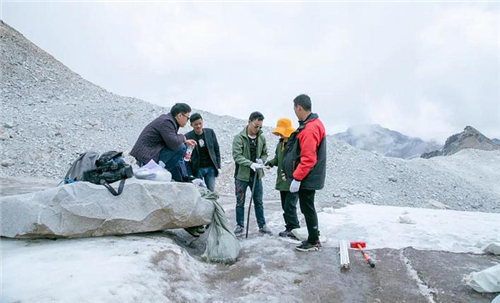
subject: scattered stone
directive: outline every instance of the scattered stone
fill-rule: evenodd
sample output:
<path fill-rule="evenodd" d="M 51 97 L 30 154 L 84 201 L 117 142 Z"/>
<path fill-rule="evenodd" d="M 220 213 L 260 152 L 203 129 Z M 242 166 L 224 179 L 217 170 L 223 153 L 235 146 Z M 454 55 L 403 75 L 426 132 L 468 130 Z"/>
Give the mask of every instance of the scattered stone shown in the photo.
<path fill-rule="evenodd" d="M 5 167 L 9 167 L 14 165 L 14 161 L 10 159 L 6 160 L 4 160 L 1 162 L 1 166 Z"/>

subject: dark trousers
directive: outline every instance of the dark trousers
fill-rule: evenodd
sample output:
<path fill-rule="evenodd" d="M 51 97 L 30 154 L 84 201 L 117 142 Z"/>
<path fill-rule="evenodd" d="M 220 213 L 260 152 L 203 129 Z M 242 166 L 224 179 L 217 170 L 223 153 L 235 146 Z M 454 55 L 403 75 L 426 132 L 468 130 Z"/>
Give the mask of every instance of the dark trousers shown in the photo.
<path fill-rule="evenodd" d="M 184 154 L 186 150 L 185 144 L 182 144 L 181 147 L 176 150 L 172 150 L 167 148 L 163 148 L 160 153 L 159 160 L 165 164 L 165 168 L 172 174 L 172 179 L 179 182 L 182 182 L 184 177 L 188 177 L 187 169 L 184 160 Z"/>
<path fill-rule="evenodd" d="M 283 216 L 285 223 L 285 227 L 287 231 L 291 231 L 291 230 L 296 228 L 300 228 L 299 219 L 298 221 L 296 206 L 299 197 L 297 193 L 291 193 L 288 191 L 280 191 L 281 203 L 283 211 L 284 211 Z"/>
<path fill-rule="evenodd" d="M 236 221 L 238 225 L 243 227 L 244 223 L 245 209 L 244 210 L 246 195 L 246 191 L 248 187 L 252 190 L 254 178 L 252 176 L 249 182 L 242 181 L 235 178 L 236 209 Z M 263 199 L 263 190 L 262 181 L 256 177 L 256 181 L 255 188 L 253 193 L 253 201 L 255 212 L 256 220 L 260 229 L 266 224 L 264 216 Z"/>
<path fill-rule="evenodd" d="M 308 231 L 308 242 L 312 244 L 316 244 L 319 239 L 318 224 L 318 220 L 317 215 L 314 204 L 315 192 L 316 191 L 312 190 L 300 189 L 298 193 L 299 197 L 301 211 L 304 215 Z"/>

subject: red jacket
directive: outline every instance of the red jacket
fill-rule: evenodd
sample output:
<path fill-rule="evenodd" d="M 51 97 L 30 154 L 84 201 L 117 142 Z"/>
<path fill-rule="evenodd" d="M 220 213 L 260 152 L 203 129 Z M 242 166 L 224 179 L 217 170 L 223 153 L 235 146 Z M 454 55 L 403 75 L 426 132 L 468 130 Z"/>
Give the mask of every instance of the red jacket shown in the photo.
<path fill-rule="evenodd" d="M 311 113 L 300 125 L 296 131 L 291 135 L 286 144 L 283 165 L 283 169 L 288 180 L 294 179 L 302 182 L 301 183 L 300 189 L 315 190 L 323 189 L 326 176 L 326 158 L 327 154 L 326 137 L 325 129 L 317 114 Z"/>
<path fill-rule="evenodd" d="M 322 122 L 318 118 L 314 118 L 306 122 L 304 129 L 298 133 L 297 138 L 299 140 L 300 150 L 301 148 L 300 157 L 300 163 L 296 168 L 293 174 L 293 178 L 299 181 L 303 180 L 308 174 L 311 169 L 317 162 L 317 150 L 320 144 L 326 135 L 324 126 Z"/>

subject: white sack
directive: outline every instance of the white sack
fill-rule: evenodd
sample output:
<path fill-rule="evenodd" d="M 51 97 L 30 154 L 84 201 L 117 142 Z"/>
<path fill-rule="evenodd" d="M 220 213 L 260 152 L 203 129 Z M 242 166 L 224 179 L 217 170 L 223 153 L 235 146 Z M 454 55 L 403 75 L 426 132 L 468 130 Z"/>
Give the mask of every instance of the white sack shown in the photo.
<path fill-rule="evenodd" d="M 494 266 L 480 272 L 473 272 L 464 278 L 466 284 L 473 288 L 476 292 L 487 292 L 489 293 L 500 292 L 500 264 L 495 266 Z"/>
<path fill-rule="evenodd" d="M 484 252 L 489 253 L 496 255 L 500 255 L 500 243 L 491 243 L 489 244 L 484 246 L 482 249 Z"/>

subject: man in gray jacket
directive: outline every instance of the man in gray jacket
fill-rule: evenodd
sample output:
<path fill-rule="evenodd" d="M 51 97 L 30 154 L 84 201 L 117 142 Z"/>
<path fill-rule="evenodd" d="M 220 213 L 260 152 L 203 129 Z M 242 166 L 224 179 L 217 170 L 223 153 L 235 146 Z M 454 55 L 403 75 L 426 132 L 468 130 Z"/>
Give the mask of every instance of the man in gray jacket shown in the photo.
<path fill-rule="evenodd" d="M 190 181 L 183 158 L 186 150 L 186 145 L 195 147 L 196 141 L 191 139 L 187 139 L 183 134 L 178 134 L 179 128 L 185 126 L 189 120 L 191 110 L 190 106 L 184 103 L 176 103 L 171 109 L 169 114 L 163 114 L 147 125 L 141 133 L 130 154 L 135 157 L 139 166 L 146 164 L 151 160 L 157 162 L 161 161 L 165 164 L 165 168 L 171 173 L 174 180 L 179 182 Z"/>

